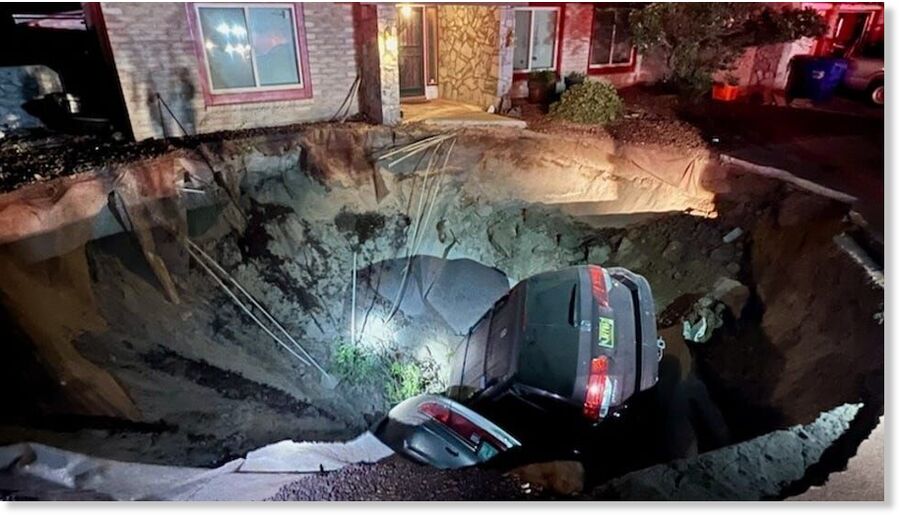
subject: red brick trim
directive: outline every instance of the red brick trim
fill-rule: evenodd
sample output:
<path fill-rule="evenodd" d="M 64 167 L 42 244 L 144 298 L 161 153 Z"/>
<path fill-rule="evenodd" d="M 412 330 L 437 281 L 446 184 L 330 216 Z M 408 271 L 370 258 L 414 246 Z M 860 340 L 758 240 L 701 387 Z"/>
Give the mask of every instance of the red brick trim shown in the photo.
<path fill-rule="evenodd" d="M 208 106 L 292 100 L 312 98 L 313 94 L 312 85 L 309 72 L 309 62 L 303 8 L 303 3 L 293 3 L 297 31 L 296 36 L 303 86 L 274 90 L 242 92 L 236 93 L 216 93 L 212 92 L 210 79 L 207 73 L 205 52 L 198 20 L 196 14 L 195 3 L 190 2 L 185 4 L 187 18 L 197 60 L 198 72 L 200 76 L 205 105 Z"/>
<path fill-rule="evenodd" d="M 630 62 L 626 64 L 620 64 L 591 67 L 593 48 L 593 38 L 596 20 L 595 12 L 597 4 L 591 13 L 591 26 L 588 44 L 589 56 L 588 54 L 587 75 L 605 75 L 634 72 L 636 68 L 637 58 L 637 52 L 635 47 L 632 47 L 631 52 Z M 604 7 L 611 8 L 615 8 L 615 5 L 608 6 L 604 5 Z"/>

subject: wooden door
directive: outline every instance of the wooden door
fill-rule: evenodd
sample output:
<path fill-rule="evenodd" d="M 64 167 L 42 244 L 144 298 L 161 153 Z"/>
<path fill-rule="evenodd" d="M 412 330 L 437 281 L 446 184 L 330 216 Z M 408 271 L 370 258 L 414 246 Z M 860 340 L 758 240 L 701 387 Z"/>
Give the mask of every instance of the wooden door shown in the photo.
<path fill-rule="evenodd" d="M 401 97 L 418 96 L 424 96 L 425 92 L 424 46 L 423 29 L 423 7 L 411 7 L 400 13 L 398 27 L 400 93 Z"/>

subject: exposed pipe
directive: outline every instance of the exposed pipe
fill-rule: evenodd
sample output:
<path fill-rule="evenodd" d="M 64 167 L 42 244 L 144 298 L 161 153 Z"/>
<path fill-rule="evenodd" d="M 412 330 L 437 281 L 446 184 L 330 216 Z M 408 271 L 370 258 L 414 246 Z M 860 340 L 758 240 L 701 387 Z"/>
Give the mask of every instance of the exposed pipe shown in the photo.
<path fill-rule="evenodd" d="M 305 363 L 313 366 L 321 372 L 325 377 L 330 379 L 330 375 L 284 328 L 263 306 L 232 277 L 213 259 L 198 246 L 189 239 L 186 239 L 187 244 L 194 249 L 205 258 L 245 296 L 249 299 L 254 306 L 263 313 L 270 322 L 299 350 L 303 353 L 306 358 Z M 270 335 L 275 336 L 268 329 L 264 328 Z M 220 278 L 216 277 L 217 281 L 221 282 Z M 254 317 L 254 321 L 259 321 Z M 206 268 L 205 264 L 201 264 Z"/>
<path fill-rule="evenodd" d="M 186 249 L 191 256 L 217 283 L 223 291 L 225 291 L 234 302 L 265 332 L 287 351 L 305 365 L 309 367 L 310 363 L 285 344 L 284 342 L 268 329 L 250 310 L 204 262 L 191 248 L 186 246 Z"/>
<path fill-rule="evenodd" d="M 356 343 L 356 302 L 357 280 L 357 252 L 353 250 L 352 269 L 351 316 L 351 325 L 350 334 L 351 346 L 355 347 Z"/>

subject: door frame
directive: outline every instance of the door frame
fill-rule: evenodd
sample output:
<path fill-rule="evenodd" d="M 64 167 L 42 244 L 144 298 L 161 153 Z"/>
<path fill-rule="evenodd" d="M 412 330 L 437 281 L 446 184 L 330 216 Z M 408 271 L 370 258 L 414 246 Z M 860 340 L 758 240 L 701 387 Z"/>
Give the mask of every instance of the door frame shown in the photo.
<path fill-rule="evenodd" d="M 428 60 L 429 42 L 426 29 L 426 4 L 401 4 L 397 6 L 399 19 L 404 19 L 405 15 L 401 12 L 404 7 L 421 10 L 420 25 L 422 48 L 422 76 L 421 80 L 422 86 L 422 92 L 413 94 L 404 94 L 402 89 L 400 89 L 400 97 L 404 99 L 425 99 L 427 90 L 429 85 L 427 81 L 428 75 Z M 401 61 L 398 58 L 398 73 Z"/>

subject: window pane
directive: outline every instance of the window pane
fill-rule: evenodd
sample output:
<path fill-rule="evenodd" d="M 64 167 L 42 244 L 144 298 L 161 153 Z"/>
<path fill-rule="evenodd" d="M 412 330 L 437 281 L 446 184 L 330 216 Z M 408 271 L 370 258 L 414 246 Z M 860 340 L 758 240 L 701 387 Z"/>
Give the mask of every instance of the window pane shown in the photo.
<path fill-rule="evenodd" d="M 531 12 L 526 10 L 517 10 L 515 13 L 515 42 L 513 64 L 514 70 L 527 70 L 529 66 L 528 60 L 531 16 Z"/>
<path fill-rule="evenodd" d="M 296 42 L 291 10 L 287 8 L 258 8 L 254 7 L 249 9 L 251 40 L 256 61 L 259 84 L 265 86 L 296 84 L 300 83 L 296 50 Z"/>
<path fill-rule="evenodd" d="M 534 20 L 534 29 L 532 46 L 531 69 L 544 69 L 553 67 L 554 50 L 556 42 L 556 29 L 557 11 L 553 10 L 537 10 L 533 12 Z"/>
<path fill-rule="evenodd" d="M 249 42 L 247 38 L 247 27 L 243 10 L 239 8 L 204 8 L 198 10 L 212 85 L 214 89 L 223 89 L 255 87 L 253 74 Z"/>
<path fill-rule="evenodd" d="M 591 40 L 591 65 L 605 65 L 610 63 L 610 51 L 612 43 L 613 28 L 615 25 L 615 12 L 608 9 L 596 9 L 594 15 L 594 28 Z"/>
<path fill-rule="evenodd" d="M 622 9 L 616 11 L 616 28 L 613 49 L 612 62 L 616 64 L 630 63 L 633 45 L 628 17 L 629 11 Z"/>

